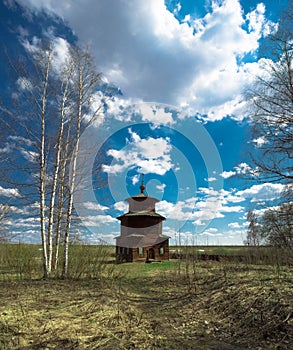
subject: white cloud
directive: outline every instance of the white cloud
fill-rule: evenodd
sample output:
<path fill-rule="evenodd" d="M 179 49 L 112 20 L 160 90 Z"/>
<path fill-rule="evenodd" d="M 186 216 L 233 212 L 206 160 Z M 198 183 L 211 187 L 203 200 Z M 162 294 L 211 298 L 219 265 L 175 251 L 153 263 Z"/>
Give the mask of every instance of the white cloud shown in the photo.
<path fill-rule="evenodd" d="M 127 212 L 128 210 L 129 205 L 124 201 L 119 201 L 121 202 L 116 202 L 114 205 L 114 209 L 118 210 L 122 212 Z"/>
<path fill-rule="evenodd" d="M 265 184 L 254 185 L 251 187 L 247 189 L 240 191 L 237 192 L 236 195 L 239 196 L 249 199 L 253 202 L 273 200 L 279 198 L 282 192 L 285 188 L 285 185 L 280 184 L 268 183 L 263 183 Z"/>
<path fill-rule="evenodd" d="M 24 91 L 27 90 L 31 91 L 33 88 L 33 86 L 29 79 L 25 77 L 19 77 L 16 82 L 16 84 L 20 90 Z"/>
<path fill-rule="evenodd" d="M 218 232 L 218 229 L 216 228 L 209 228 L 202 233 L 200 234 L 203 235 L 214 237 L 219 237 L 223 236 L 223 234 Z"/>
<path fill-rule="evenodd" d="M 157 106 L 149 104 L 142 104 L 140 108 L 140 112 L 142 116 L 142 120 L 144 121 L 153 123 L 154 125 L 159 124 L 173 124 L 174 122 L 171 112 L 167 112 L 162 108 L 158 108 Z"/>
<path fill-rule="evenodd" d="M 214 2 L 211 11 L 202 18 L 193 18 L 191 14 L 182 24 L 166 8 L 163 0 L 154 0 L 142 1 L 130 0 L 126 2 L 122 0 L 78 0 L 74 1 L 42 0 L 17 0 L 24 6 L 53 12 L 65 20 L 71 27 L 82 43 L 90 45 L 101 70 L 109 80 L 119 86 L 125 95 L 149 101 L 189 106 L 195 111 L 206 114 L 210 120 L 220 119 L 229 114 L 235 114 L 236 118 L 242 119 L 243 102 L 240 97 L 243 86 L 252 79 L 251 73 L 257 66 L 250 63 L 239 63 L 239 58 L 256 53 L 261 36 L 269 34 L 269 27 L 266 22 L 264 5 L 260 4 L 249 13 L 245 15 L 238 0 L 226 0 Z M 172 116 L 165 113 L 155 113 L 147 116 L 158 122 L 162 119 L 172 122 Z M 65 46 L 60 42 L 60 48 L 63 53 Z"/>
<path fill-rule="evenodd" d="M 37 161 L 38 157 L 38 153 L 37 153 L 33 151 L 27 150 L 21 147 L 18 148 L 23 157 L 30 162 L 34 163 L 35 162 Z"/>
<path fill-rule="evenodd" d="M 166 184 L 160 184 L 155 187 L 158 189 L 158 190 L 163 192 L 166 186 Z"/>
<path fill-rule="evenodd" d="M 104 225 L 108 225 L 115 222 L 116 224 L 117 220 L 116 219 L 109 215 L 88 215 L 90 216 L 83 217 L 82 220 L 82 225 L 86 227 L 99 227 Z"/>
<path fill-rule="evenodd" d="M 119 150 L 111 149 L 108 151 L 108 155 L 112 156 L 113 160 L 111 165 L 103 165 L 103 169 L 105 172 L 115 174 L 124 171 L 125 169 L 137 167 L 139 168 L 139 172 L 144 174 L 153 173 L 163 175 L 173 167 L 171 160 L 170 154 L 172 147 L 168 138 L 166 139 L 161 137 L 155 138 L 150 137 L 146 139 L 143 139 L 129 128 L 131 139 L 123 149 Z"/>
<path fill-rule="evenodd" d="M 134 185 L 138 183 L 139 182 L 140 176 L 141 175 L 137 174 L 133 176 L 131 180 L 132 180 L 132 184 Z"/>
<path fill-rule="evenodd" d="M 243 162 L 238 165 L 239 166 L 234 167 L 235 170 L 237 174 L 241 174 L 244 175 L 252 172 L 253 170 L 247 163 Z"/>
<path fill-rule="evenodd" d="M 249 25 L 248 27 L 250 32 L 254 32 L 258 37 L 262 32 L 265 36 L 269 34 L 271 30 L 276 31 L 278 27 L 277 25 L 270 21 L 266 21 L 265 18 L 265 5 L 262 3 L 258 3 L 256 9 L 247 14 L 246 18 L 247 18 Z"/>
<path fill-rule="evenodd" d="M 233 223 L 229 223 L 228 226 L 229 227 L 233 229 L 239 229 L 240 227 L 239 223 L 237 222 L 231 222 Z"/>
<path fill-rule="evenodd" d="M 86 202 L 82 204 L 86 209 L 91 210 L 98 211 L 96 212 L 104 211 L 110 208 L 106 207 L 108 206 L 104 206 L 98 203 L 92 202 Z"/>
<path fill-rule="evenodd" d="M 217 180 L 218 179 L 214 177 L 210 177 L 206 179 L 204 179 L 208 182 L 213 182 Z"/>
<path fill-rule="evenodd" d="M 244 211 L 244 207 L 239 205 L 233 205 L 246 199 L 228 191 L 223 190 L 217 191 L 211 188 L 200 188 L 198 197 L 189 198 L 183 201 L 179 201 L 176 203 L 171 203 L 165 200 L 156 204 L 157 211 L 169 219 L 180 221 L 192 220 L 194 225 L 199 227 L 202 226 L 206 226 L 207 222 L 217 219 L 225 218 L 226 215 L 230 213 L 239 213 Z"/>
<path fill-rule="evenodd" d="M 268 142 L 265 138 L 266 137 L 260 137 L 251 141 L 254 142 L 256 145 L 256 147 L 260 147 L 264 145 L 264 144 Z"/>
<path fill-rule="evenodd" d="M 8 142 L 6 145 L 3 149 L 0 149 L 0 153 L 9 152 L 13 150 L 15 150 L 19 151 L 24 158 L 30 162 L 36 162 L 38 157 L 38 153 L 29 149 L 26 148 L 34 145 L 33 144 L 32 141 L 24 137 L 20 136 L 13 136 L 13 135 L 8 137 L 10 144 Z"/>
<path fill-rule="evenodd" d="M 168 219 L 181 220 L 186 220 L 186 214 L 183 210 L 184 206 L 183 202 L 172 203 L 165 200 L 163 200 L 156 204 L 156 209 L 160 214 L 164 216 Z"/>
<path fill-rule="evenodd" d="M 16 143 L 16 142 L 22 144 L 31 146 L 32 145 L 32 141 L 31 140 L 21 136 L 12 136 L 14 135 L 8 137 L 8 138 Z"/>
<path fill-rule="evenodd" d="M 21 196 L 18 190 L 19 189 L 13 188 L 3 188 L 1 185 L 0 187 L 0 196 L 11 197 L 19 197 Z"/>
<path fill-rule="evenodd" d="M 234 171 L 224 171 L 219 175 L 225 179 L 229 178 L 235 175 L 237 173 Z"/>
<path fill-rule="evenodd" d="M 248 175 L 252 177 L 256 177 L 259 175 L 259 171 L 257 167 L 256 168 L 252 168 L 251 166 L 244 162 L 242 162 L 233 168 L 233 170 L 228 171 L 224 171 L 219 175 L 225 179 L 227 179 L 233 176 L 238 175 Z"/>
<path fill-rule="evenodd" d="M 54 36 L 54 33 L 49 32 L 45 33 L 44 31 L 45 36 L 49 37 L 51 41 L 52 45 L 52 54 L 51 67 L 55 73 L 60 74 L 62 70 L 66 64 L 68 60 L 69 54 L 69 50 L 70 44 L 63 38 Z M 35 36 L 30 40 L 27 35 L 21 35 L 20 40 L 22 44 L 26 51 L 38 60 L 39 56 L 38 55 L 42 54 L 43 56 L 42 49 L 42 43 L 41 39 Z M 21 77 L 17 80 L 17 84 L 21 90 L 31 90 L 33 87 L 32 83 L 25 77 Z"/>
<path fill-rule="evenodd" d="M 69 43 L 64 39 L 59 37 L 55 37 L 53 43 L 53 56 L 52 65 L 53 69 L 57 72 L 60 72 L 68 60 L 69 50 Z"/>
<path fill-rule="evenodd" d="M 197 226 L 203 226 L 204 222 L 225 217 L 227 213 L 239 213 L 244 210 L 244 206 L 235 205 L 233 204 L 239 202 L 244 201 L 244 198 L 234 194 L 233 192 L 224 190 L 217 191 L 212 188 L 199 188 L 199 196 L 195 205 L 195 209 L 193 215 L 195 219 L 193 223 Z"/>

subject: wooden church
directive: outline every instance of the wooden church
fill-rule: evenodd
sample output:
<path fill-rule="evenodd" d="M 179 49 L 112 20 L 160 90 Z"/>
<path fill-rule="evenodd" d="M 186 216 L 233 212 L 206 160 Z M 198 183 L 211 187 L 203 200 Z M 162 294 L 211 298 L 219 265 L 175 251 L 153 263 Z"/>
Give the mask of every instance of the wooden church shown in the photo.
<path fill-rule="evenodd" d="M 145 193 L 144 178 L 142 174 L 142 181 L 140 187 L 140 193 L 125 200 L 129 203 L 129 208 L 128 212 L 117 218 L 121 224 L 121 232 L 120 236 L 116 238 L 116 262 L 128 262 L 143 261 L 147 262 L 156 261 L 169 260 L 169 237 L 162 234 L 162 223 L 166 218 L 155 211 L 155 204 L 159 202 L 156 198 L 150 197 Z"/>

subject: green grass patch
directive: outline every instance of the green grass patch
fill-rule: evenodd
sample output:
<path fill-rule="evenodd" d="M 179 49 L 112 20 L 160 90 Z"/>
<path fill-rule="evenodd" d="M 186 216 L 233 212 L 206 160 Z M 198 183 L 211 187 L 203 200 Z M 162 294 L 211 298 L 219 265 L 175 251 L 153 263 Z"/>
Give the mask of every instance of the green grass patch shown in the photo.
<path fill-rule="evenodd" d="M 129 278 L 146 277 L 161 273 L 162 272 L 173 272 L 177 270 L 178 268 L 179 262 L 177 261 L 163 261 L 161 262 L 157 262 L 147 263 L 143 262 L 131 263 L 125 263 L 117 265 L 117 270 L 122 272 L 121 273 Z"/>

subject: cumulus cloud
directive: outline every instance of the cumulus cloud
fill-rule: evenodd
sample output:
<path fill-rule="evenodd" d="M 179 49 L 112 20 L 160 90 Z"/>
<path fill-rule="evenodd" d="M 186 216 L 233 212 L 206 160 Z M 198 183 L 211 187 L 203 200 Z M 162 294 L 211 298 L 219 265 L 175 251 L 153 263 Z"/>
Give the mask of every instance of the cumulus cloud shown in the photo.
<path fill-rule="evenodd" d="M 128 204 L 124 201 L 118 201 L 120 202 L 116 202 L 114 205 L 114 209 L 115 209 L 122 212 L 127 212 L 128 210 L 129 204 Z"/>
<path fill-rule="evenodd" d="M 82 218 L 82 222 L 83 226 L 88 227 L 99 227 L 104 225 L 108 225 L 112 223 L 116 223 L 117 220 L 111 216 L 109 215 L 103 215 L 99 214 L 101 215 L 90 215 Z"/>
<path fill-rule="evenodd" d="M 234 168 L 237 174 L 241 174 L 244 175 L 250 173 L 254 172 L 253 171 L 253 170 L 247 163 L 243 162 L 241 163 L 237 166 Z"/>
<path fill-rule="evenodd" d="M 42 33 L 50 40 L 52 52 L 51 67 L 54 72 L 59 75 L 61 73 L 68 61 L 69 55 L 69 51 L 70 45 L 66 39 L 56 36 L 52 33 Z M 31 38 L 28 37 L 27 32 L 26 35 L 20 35 L 20 41 L 26 51 L 33 57 L 37 60 L 40 60 L 44 53 L 42 43 L 42 39 L 36 36 L 34 36 Z M 18 87 L 22 90 L 32 90 L 34 87 L 30 81 L 25 77 L 19 77 L 17 81 Z"/>
<path fill-rule="evenodd" d="M 142 104 L 140 108 L 140 112 L 142 116 L 142 120 L 144 121 L 153 123 L 154 125 L 159 124 L 173 124 L 174 122 L 171 112 L 166 112 L 164 108 L 158 108 L 157 106 L 153 106 L 150 104 Z"/>
<path fill-rule="evenodd" d="M 237 173 L 234 171 L 224 171 L 219 175 L 225 179 L 229 178 L 235 175 Z"/>
<path fill-rule="evenodd" d="M 239 223 L 237 222 L 231 222 L 233 223 L 229 223 L 228 226 L 229 227 L 233 229 L 239 229 L 240 227 Z"/>
<path fill-rule="evenodd" d="M 251 176 L 257 176 L 259 173 L 257 168 L 255 169 L 254 170 L 251 166 L 244 162 L 242 162 L 233 168 L 233 170 L 228 171 L 224 171 L 219 175 L 225 179 L 227 179 L 233 176 L 238 175 L 244 175 L 248 174 Z"/>
<path fill-rule="evenodd" d="M 20 193 L 19 193 L 18 189 L 14 188 L 3 188 L 1 185 L 0 187 L 0 196 L 11 197 L 20 197 Z"/>
<path fill-rule="evenodd" d="M 222 190 L 218 191 L 211 188 L 199 188 L 199 197 L 194 197 L 175 203 L 171 203 L 165 200 L 162 201 L 157 204 L 157 210 L 168 219 L 171 219 L 179 221 L 183 221 L 192 220 L 194 225 L 199 227 L 202 226 L 206 226 L 207 222 L 217 219 L 225 218 L 226 215 L 230 213 L 239 213 L 244 211 L 244 207 L 239 205 L 234 204 L 245 200 L 245 198 L 237 195 L 230 191 Z"/>
<path fill-rule="evenodd" d="M 104 206 L 98 203 L 92 202 L 86 202 L 82 204 L 86 209 L 91 210 L 98 211 L 96 212 L 104 211 L 110 208 L 106 207 L 108 206 Z"/>
<path fill-rule="evenodd" d="M 180 221 L 185 221 L 192 218 L 192 210 L 190 205 L 188 201 L 179 201 L 176 203 L 169 202 L 165 200 L 164 200 L 156 204 L 157 211 L 168 219 Z"/>
<path fill-rule="evenodd" d="M 192 222 L 197 226 L 204 226 L 204 224 L 215 219 L 225 218 L 226 215 L 230 213 L 239 213 L 243 211 L 244 207 L 240 205 L 234 205 L 245 200 L 241 197 L 235 194 L 235 190 L 228 191 L 223 189 L 218 191 L 211 188 L 199 188 L 199 196 L 195 204 L 195 208 L 193 212 L 193 217 L 196 219 Z"/>
<path fill-rule="evenodd" d="M 163 175 L 173 167 L 170 154 L 172 147 L 168 138 L 154 138 L 150 137 L 145 139 L 141 138 L 138 134 L 129 129 L 129 132 L 131 139 L 123 149 L 120 150 L 110 149 L 107 154 L 113 157 L 112 165 L 103 165 L 103 170 L 108 173 L 112 174 L 116 174 L 128 169 L 138 167 L 138 172 L 146 174 L 151 173 Z"/>
<path fill-rule="evenodd" d="M 80 41 L 90 45 L 101 70 L 109 80 L 121 88 L 125 95 L 149 101 L 153 101 L 191 107 L 195 111 L 204 114 L 211 120 L 216 120 L 232 114 L 237 118 L 242 118 L 243 102 L 240 97 L 243 85 L 250 81 L 253 75 L 251 73 L 258 69 L 256 65 L 241 60 L 248 54 L 253 55 L 258 50 L 260 38 L 268 34 L 274 25 L 266 20 L 264 4 L 260 4 L 248 14 L 244 13 L 239 0 L 225 0 L 214 2 L 209 11 L 201 19 L 190 16 L 181 22 L 166 7 L 163 0 L 136 1 L 110 0 L 79 0 L 75 1 L 39 0 L 17 0 L 21 5 L 38 10 L 43 10 L 56 14 L 65 20 L 77 35 Z M 167 118 L 172 122 L 170 115 L 151 115 L 154 119 Z M 60 41 L 60 49 L 65 49 Z"/>
<path fill-rule="evenodd" d="M 285 185 L 281 184 L 269 183 L 262 183 L 264 184 L 254 185 L 247 189 L 240 191 L 239 191 L 235 194 L 238 196 L 244 197 L 245 199 L 249 199 L 253 202 L 265 201 L 274 200 L 280 197 L 282 192 L 285 188 Z"/>

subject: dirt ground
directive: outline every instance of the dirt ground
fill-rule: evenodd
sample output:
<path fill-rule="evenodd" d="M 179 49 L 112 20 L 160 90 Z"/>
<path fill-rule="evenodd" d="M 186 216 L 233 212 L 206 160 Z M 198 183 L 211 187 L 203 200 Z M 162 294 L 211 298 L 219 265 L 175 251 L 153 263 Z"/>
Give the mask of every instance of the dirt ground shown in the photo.
<path fill-rule="evenodd" d="M 75 280 L 46 280 L 4 281 L 0 282 L 0 350 L 33 349 L 37 350 L 48 349 L 144 349 L 184 349 L 217 350 L 251 349 L 256 350 L 293 349 L 293 268 L 285 268 L 281 271 L 262 266 L 251 267 L 213 262 L 199 263 L 191 268 L 182 265 L 180 269 L 166 270 L 162 264 L 158 264 L 146 274 L 121 273 L 122 269 L 127 269 L 126 265 L 120 267 L 116 274 L 99 279 Z"/>

